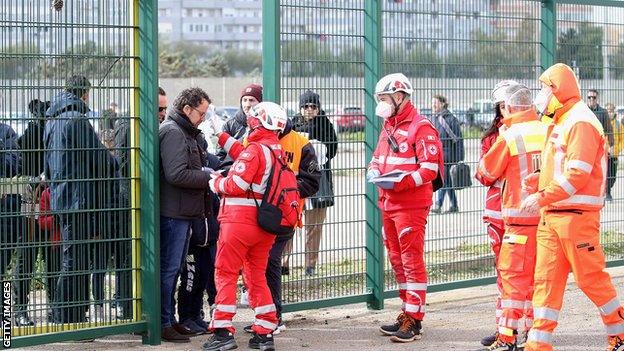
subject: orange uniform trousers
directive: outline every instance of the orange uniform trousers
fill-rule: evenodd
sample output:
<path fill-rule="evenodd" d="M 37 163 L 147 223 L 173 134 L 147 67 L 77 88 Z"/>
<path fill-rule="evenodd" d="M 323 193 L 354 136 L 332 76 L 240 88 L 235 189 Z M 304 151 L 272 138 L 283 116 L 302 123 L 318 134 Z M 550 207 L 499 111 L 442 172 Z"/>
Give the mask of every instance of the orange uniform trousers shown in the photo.
<path fill-rule="evenodd" d="M 562 306 L 563 296 L 567 281 L 568 273 L 572 270 L 577 285 L 597 307 L 608 335 L 624 337 L 624 310 L 619 301 L 609 274 L 605 270 L 605 257 L 600 242 L 600 211 L 562 210 L 547 210 L 542 214 L 537 234 L 537 257 L 535 273 L 535 285 L 533 298 L 534 314 L 534 325 L 529 334 L 525 351 L 548 351 L 553 350 L 551 342 L 553 332 L 557 325 L 559 312 Z"/>
<path fill-rule="evenodd" d="M 497 277 L 496 281 L 497 287 L 499 293 L 496 298 L 496 302 L 495 321 L 497 327 L 499 324 L 499 320 L 502 314 L 501 302 L 502 294 L 502 281 L 500 273 L 498 269 L 498 264 L 503 235 L 504 235 L 504 229 L 497 225 L 491 222 L 487 222 L 487 233 L 490 239 L 491 248 L 495 258 L 496 275 Z"/>
<path fill-rule="evenodd" d="M 506 225 L 499 256 L 497 267 L 501 277 L 502 290 L 501 303 L 502 314 L 499 320 L 499 333 L 503 341 L 513 342 L 518 331 L 520 318 L 525 317 L 525 330 L 529 330 L 533 322 L 533 312 L 531 302 L 533 295 L 533 286 L 536 257 L 536 225 Z"/>

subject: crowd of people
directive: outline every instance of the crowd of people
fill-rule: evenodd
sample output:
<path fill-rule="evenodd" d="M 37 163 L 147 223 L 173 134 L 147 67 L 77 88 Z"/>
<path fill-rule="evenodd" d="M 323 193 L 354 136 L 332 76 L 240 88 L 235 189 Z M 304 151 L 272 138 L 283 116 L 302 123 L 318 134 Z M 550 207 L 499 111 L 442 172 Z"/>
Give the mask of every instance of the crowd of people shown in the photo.
<path fill-rule="evenodd" d="M 252 335 L 249 348 L 275 350 L 274 335 L 286 330 L 282 316 L 282 276 L 291 274 L 292 237 L 298 227 L 305 236 L 305 276 L 315 276 L 327 209 L 335 204 L 331 166 L 338 144 L 334 126 L 323 110 L 319 94 L 309 90 L 300 94 L 299 113 L 291 117 L 276 103 L 263 101 L 262 85 L 250 84 L 241 90 L 239 113 L 225 122 L 215 115 L 209 95 L 200 88 L 183 89 L 169 105 L 165 90 L 158 88 L 158 110 L 160 154 L 160 283 L 162 340 L 187 343 L 193 335 L 213 334 L 202 348 L 207 351 L 237 349 L 232 320 L 237 310 L 238 287 L 240 280 L 256 319 L 243 329 Z M 568 271 L 572 270 L 578 285 L 599 308 L 609 339 L 609 351 L 624 347 L 624 313 L 607 273 L 599 239 L 600 211 L 606 198 L 609 202 L 624 138 L 614 105 L 598 106 L 598 91 L 591 89 L 584 104 L 573 70 L 559 63 L 539 77 L 543 88 L 534 100 L 529 88 L 513 80 L 503 80 L 492 89 L 495 117 L 481 139 L 481 157 L 475 178 L 488 188 L 483 216 L 496 260 L 499 295 L 496 304 L 496 332 L 481 341 L 487 351 L 552 350 L 552 334 L 556 326 Z M 27 307 L 30 283 L 41 246 L 50 323 L 75 323 L 104 320 L 104 301 L 114 308 L 115 318 L 132 319 L 131 222 L 130 118 L 120 118 L 117 104 L 109 104 L 98 132 L 88 118 L 91 83 L 85 76 L 73 76 L 50 102 L 32 100 L 28 107 L 34 117 L 20 138 L 10 126 L 0 122 L 0 178 L 4 179 L 0 199 L 1 273 L 16 276 L 16 325 L 33 326 Z M 452 168 L 465 159 L 463 130 L 442 94 L 432 97 L 433 117 L 425 118 L 412 103 L 413 88 L 407 76 L 397 72 L 381 78 L 375 87 L 376 115 L 382 118 L 382 129 L 365 177 L 378 189 L 384 241 L 403 303 L 396 322 L 379 327 L 393 342 L 410 342 L 421 338 L 426 306 L 427 277 L 424 250 L 428 214 L 441 212 L 447 194 L 451 205 L 445 213 L 459 212 Z M 115 271 L 114 297 L 106 301 L 104 278 L 107 271 Z M 214 154 L 208 153 L 208 140 L 217 140 L 220 149 Z M 210 315 L 204 315 L 204 304 L 209 305 Z"/>

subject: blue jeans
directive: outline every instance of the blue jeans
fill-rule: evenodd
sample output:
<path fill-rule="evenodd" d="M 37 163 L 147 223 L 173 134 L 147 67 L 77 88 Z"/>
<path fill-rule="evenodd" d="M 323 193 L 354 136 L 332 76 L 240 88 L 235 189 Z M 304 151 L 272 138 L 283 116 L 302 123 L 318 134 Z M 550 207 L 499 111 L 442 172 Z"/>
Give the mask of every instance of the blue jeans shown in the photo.
<path fill-rule="evenodd" d="M 441 208 L 444 202 L 445 193 L 446 195 L 447 193 L 451 204 L 451 208 L 458 208 L 456 195 L 451 183 L 451 179 L 450 170 L 451 164 L 447 164 L 449 165 L 445 165 L 445 174 L 444 187 L 439 189 L 437 192 L 436 201 L 436 207 Z"/>
<path fill-rule="evenodd" d="M 160 216 L 160 226 L 161 288 L 161 324 L 163 328 L 169 327 L 176 323 L 174 312 L 175 308 L 174 291 L 184 258 L 188 249 L 189 235 L 189 231 L 191 224 L 191 220 L 170 218 L 168 217 Z"/>

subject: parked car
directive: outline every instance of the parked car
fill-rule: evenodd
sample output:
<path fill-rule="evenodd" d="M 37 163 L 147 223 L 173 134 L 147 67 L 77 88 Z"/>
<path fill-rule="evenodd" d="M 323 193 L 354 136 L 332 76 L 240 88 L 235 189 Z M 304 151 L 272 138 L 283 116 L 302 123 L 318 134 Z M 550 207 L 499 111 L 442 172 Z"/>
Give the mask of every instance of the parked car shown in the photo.
<path fill-rule="evenodd" d="M 333 121 L 339 133 L 340 132 L 353 132 L 362 131 L 365 129 L 366 121 L 366 117 L 360 107 L 346 107 L 341 111 L 337 111 Z"/>
<path fill-rule="evenodd" d="M 472 113 L 474 117 L 473 120 L 473 124 L 478 127 L 484 130 L 489 126 L 494 116 L 494 106 L 490 99 L 482 99 L 474 101 L 472 106 L 468 114 Z"/>

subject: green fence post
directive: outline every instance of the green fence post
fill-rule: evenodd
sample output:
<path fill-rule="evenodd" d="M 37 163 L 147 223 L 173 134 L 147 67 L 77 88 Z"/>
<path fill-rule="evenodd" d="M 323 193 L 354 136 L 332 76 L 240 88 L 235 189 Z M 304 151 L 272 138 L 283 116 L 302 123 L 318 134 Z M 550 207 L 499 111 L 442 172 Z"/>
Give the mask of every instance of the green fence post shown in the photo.
<path fill-rule="evenodd" d="M 135 0 L 135 6 L 138 2 L 138 40 L 134 40 L 138 48 L 138 64 L 139 96 L 138 107 L 140 122 L 139 132 L 140 136 L 139 166 L 140 172 L 140 181 L 141 275 L 141 288 L 142 316 L 147 321 L 147 332 L 143 338 L 143 342 L 152 345 L 160 344 L 161 333 L 160 312 L 160 286 L 159 227 L 159 145 L 157 111 L 158 63 L 157 0 Z"/>
<path fill-rule="evenodd" d="M 365 132 L 365 144 L 366 160 L 370 160 L 378 138 L 379 124 L 378 118 L 374 114 L 376 101 L 374 95 L 374 89 L 380 75 L 381 46 L 381 2 L 377 0 L 366 1 L 365 10 L 365 45 L 364 49 L 365 61 L 365 113 L 367 118 Z M 381 234 L 381 223 L 379 210 L 377 206 L 377 192 L 374 186 L 368 182 L 366 186 L 366 283 L 369 294 L 368 307 L 372 309 L 384 309 L 384 289 L 385 285 L 384 274 L 384 252 Z"/>
<path fill-rule="evenodd" d="M 542 72 L 555 63 L 556 55 L 557 36 L 556 27 L 556 0 L 541 0 L 541 10 L 540 47 L 540 64 Z"/>
<path fill-rule="evenodd" d="M 263 0 L 262 12 L 262 28 L 263 32 L 262 51 L 263 94 L 264 101 L 271 101 L 280 104 L 280 80 L 281 76 L 280 65 L 280 8 L 279 1 L 271 0 Z"/>

